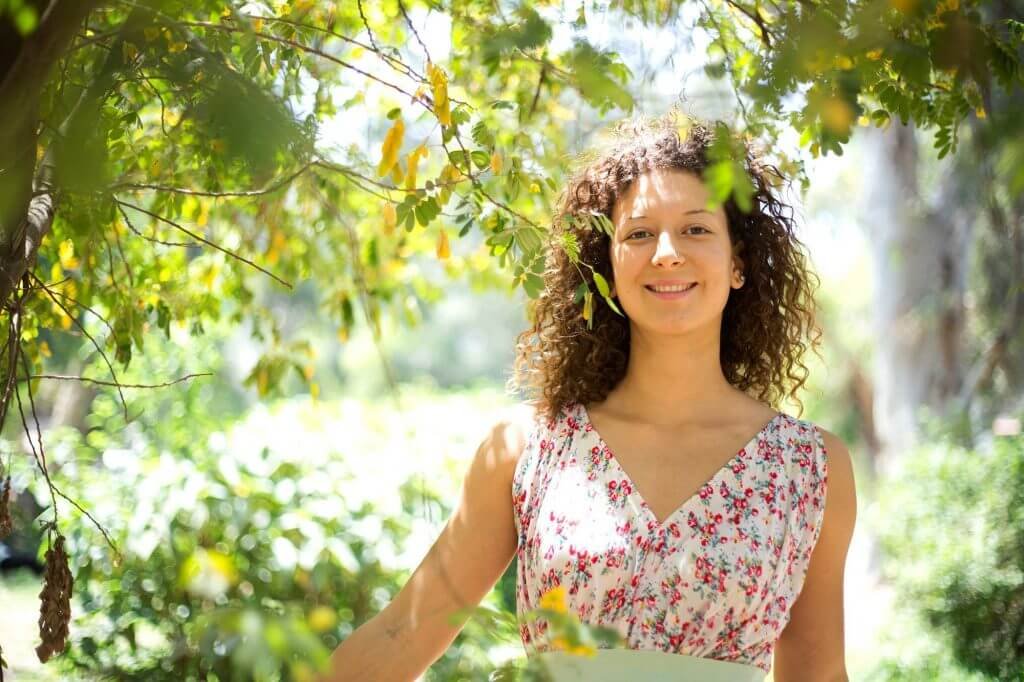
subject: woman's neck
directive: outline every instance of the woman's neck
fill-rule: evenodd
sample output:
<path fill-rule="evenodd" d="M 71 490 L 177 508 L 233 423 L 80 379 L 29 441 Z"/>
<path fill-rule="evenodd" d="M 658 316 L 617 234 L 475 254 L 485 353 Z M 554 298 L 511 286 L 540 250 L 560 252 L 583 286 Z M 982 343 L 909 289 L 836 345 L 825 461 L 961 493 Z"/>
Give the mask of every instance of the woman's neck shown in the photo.
<path fill-rule="evenodd" d="M 624 377 L 603 402 L 608 407 L 621 414 L 643 414 L 643 421 L 653 424 L 672 425 L 702 421 L 701 414 L 706 419 L 707 412 L 725 409 L 735 405 L 740 392 L 726 380 L 720 365 L 720 339 L 718 334 L 650 338 L 642 334 L 634 334 L 631 338 L 629 362 Z"/>

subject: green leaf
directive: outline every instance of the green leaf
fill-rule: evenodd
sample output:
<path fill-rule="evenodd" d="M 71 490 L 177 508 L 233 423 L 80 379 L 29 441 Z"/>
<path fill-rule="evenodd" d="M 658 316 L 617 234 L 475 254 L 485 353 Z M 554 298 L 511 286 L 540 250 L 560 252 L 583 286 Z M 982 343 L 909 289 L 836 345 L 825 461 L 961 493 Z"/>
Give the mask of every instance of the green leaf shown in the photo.
<path fill-rule="evenodd" d="M 587 293 L 588 289 L 586 282 L 581 282 L 575 291 L 573 300 L 575 304 L 580 304 L 584 299 L 585 294 Z"/>
<path fill-rule="evenodd" d="M 471 157 L 475 165 L 481 169 L 488 167 L 490 163 L 490 156 L 486 151 L 478 150 L 471 151 Z"/>
<path fill-rule="evenodd" d="M 544 287 L 544 283 L 543 278 L 537 275 L 531 273 L 526 275 L 523 281 L 524 290 L 531 299 L 535 299 L 539 297 Z"/>
<path fill-rule="evenodd" d="M 35 31 L 38 24 L 38 17 L 35 7 L 31 5 L 25 4 L 18 9 L 13 11 L 13 21 L 17 30 L 22 36 L 26 36 Z"/>
<path fill-rule="evenodd" d="M 598 290 L 601 295 L 606 298 L 610 296 L 610 289 L 608 284 L 604 277 L 600 273 L 595 270 L 593 273 L 593 277 Z"/>
<path fill-rule="evenodd" d="M 611 309 L 621 316 L 625 317 L 624 315 L 612 298 L 608 296 L 603 296 L 604 299 Z"/>

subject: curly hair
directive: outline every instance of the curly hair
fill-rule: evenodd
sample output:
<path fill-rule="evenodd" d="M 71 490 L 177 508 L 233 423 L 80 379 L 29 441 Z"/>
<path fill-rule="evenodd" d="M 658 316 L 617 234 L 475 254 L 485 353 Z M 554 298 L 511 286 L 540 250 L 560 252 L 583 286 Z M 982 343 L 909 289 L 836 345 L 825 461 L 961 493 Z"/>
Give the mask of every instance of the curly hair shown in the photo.
<path fill-rule="evenodd" d="M 577 291 L 583 282 L 590 291 L 595 290 L 594 270 L 612 282 L 609 233 L 583 225 L 587 215 L 611 216 L 616 201 L 640 175 L 654 169 L 681 169 L 701 176 L 713 161 L 707 152 L 715 142 L 716 126 L 685 114 L 681 123 L 674 110 L 659 118 L 635 117 L 614 125 L 608 142 L 582 154 L 556 205 L 540 296 L 527 304 L 530 327 L 517 336 L 513 369 L 507 387 L 514 392 L 523 389 L 538 412 L 552 420 L 567 404 L 601 402 L 625 375 L 630 351 L 629 319 L 605 305 L 593 306 L 588 326 Z M 803 414 L 803 403 L 794 395 L 806 381 L 808 370 L 801 360 L 809 345 L 819 355 L 821 329 L 816 325 L 814 292 L 821 281 L 807 267 L 801 243 L 794 234 L 793 210 L 773 193 L 785 180 L 778 168 L 763 161 L 745 138 L 742 142 L 744 168 L 753 188 L 749 212 L 742 211 L 732 193 L 723 204 L 732 245 L 742 240 L 745 286 L 731 290 L 723 313 L 720 358 L 724 378 L 732 385 L 774 408 L 783 396 L 792 396 Z M 569 254 L 578 248 L 578 258 L 580 267 Z"/>

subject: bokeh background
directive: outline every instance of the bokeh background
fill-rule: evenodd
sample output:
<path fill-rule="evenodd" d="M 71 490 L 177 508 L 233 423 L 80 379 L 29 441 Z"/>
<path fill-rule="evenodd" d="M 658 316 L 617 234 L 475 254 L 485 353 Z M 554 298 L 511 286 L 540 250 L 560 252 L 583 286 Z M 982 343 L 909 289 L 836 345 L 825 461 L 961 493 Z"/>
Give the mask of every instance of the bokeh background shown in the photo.
<path fill-rule="evenodd" d="M 57 378 L 32 382 L 40 430 L 9 417 L 0 440 L 0 458 L 12 476 L 16 530 L 0 549 L 0 642 L 11 679 L 309 679 L 312 665 L 391 600 L 425 555 L 457 503 L 461 481 L 478 443 L 518 397 L 505 392 L 516 334 L 527 326 L 523 272 L 497 259 L 485 212 L 465 231 L 446 213 L 451 239 L 426 226 L 387 228 L 378 194 L 341 173 L 332 180 L 318 174 L 303 191 L 235 198 L 183 197 L 144 205 L 217 236 L 293 282 L 289 290 L 259 272 L 230 270 L 225 254 L 135 240 L 122 267 L 88 246 L 88 232 L 113 220 L 122 240 L 168 228 L 136 208 L 111 217 L 80 197 L 110 195 L 110 186 L 81 188 L 42 246 L 37 270 L 43 280 L 79 282 L 58 298 L 83 299 L 89 270 L 113 288 L 137 265 L 132 292 L 152 305 L 134 327 L 121 328 L 128 313 L 96 293 L 95 306 L 118 324 L 42 301 L 29 352 L 36 375 L 111 377 L 92 337 L 117 357 L 120 384 L 152 384 L 204 373 L 160 388 L 122 388 Z M 1011 115 L 1022 103 L 1016 79 L 962 124 L 959 149 L 937 159 L 943 133 L 894 118 L 884 128 L 868 115 L 853 116 L 841 155 L 821 153 L 785 112 L 807 111 L 808 89 L 787 96 L 774 143 L 795 180 L 798 166 L 808 182 L 779 190 L 796 211 L 800 238 L 817 275 L 824 357 L 809 356 L 804 408 L 777 406 L 837 433 L 851 448 L 858 487 L 858 522 L 847 564 L 845 627 L 850 680 L 1011 680 L 1024 675 L 1024 334 L 1024 145 Z M 754 66 L 730 60 L 718 42 L 756 51 L 757 39 L 732 3 L 460 3 L 293 3 L 181 7 L 155 4 L 138 44 L 110 34 L 131 17 L 132 5 L 97 5 L 76 31 L 75 49 L 120 50 L 126 60 L 203 59 L 202 40 L 182 36 L 182 22 L 248 21 L 255 33 L 285 30 L 274 16 L 328 27 L 362 45 L 309 33 L 272 33 L 308 43 L 381 79 L 397 77 L 373 44 L 394 45 L 394 57 L 422 69 L 427 58 L 450 69 L 452 100 L 507 88 L 520 111 L 536 105 L 539 118 L 499 132 L 489 149 L 533 145 L 518 166 L 529 216 L 542 223 L 571 158 L 627 113 L 661 114 L 674 106 L 706 119 L 745 120 L 731 76 Z M 255 78 L 287 102 L 296 121 L 313 116 L 321 166 L 378 162 L 387 133 L 412 106 L 379 81 L 327 74 L 334 62 L 307 64 L 297 55 L 256 53 Z M 209 186 L 193 147 L 246 144 L 230 135 L 175 137 L 178 124 L 221 106 L 237 128 L 266 121 L 240 119 L 228 102 L 190 101 L 186 80 L 104 105 L 138 113 L 121 182 Z M 513 615 L 516 560 L 425 680 L 477 680 L 524 654 Z M 52 483 L 78 503 L 56 500 L 75 578 L 68 650 L 43 666 L 37 658 L 40 576 L 29 563 L 43 561 L 54 497 L 29 452 L 41 439 Z M 541 87 L 544 55 L 566 54 L 582 41 L 608 58 L 596 68 L 609 82 Z M 975 13 L 1020 39 L 1012 5 L 882 3 L 909 18 Z M 465 31 L 473 18 L 503 25 L 518 52 L 470 60 Z M 250 158 L 218 169 L 220 188 L 268 185 Z M 199 36 L 249 65 L 247 36 L 209 31 Z M 6 22 L 37 27 L 44 4 L 0 2 Z M 69 87 L 88 91 L 91 65 L 67 57 Z M 436 122 L 411 118 L 406 138 L 440 137 Z M 92 153 L 87 145 L 64 150 L 69 164 Z M 538 16 L 551 34 L 531 44 Z"/>

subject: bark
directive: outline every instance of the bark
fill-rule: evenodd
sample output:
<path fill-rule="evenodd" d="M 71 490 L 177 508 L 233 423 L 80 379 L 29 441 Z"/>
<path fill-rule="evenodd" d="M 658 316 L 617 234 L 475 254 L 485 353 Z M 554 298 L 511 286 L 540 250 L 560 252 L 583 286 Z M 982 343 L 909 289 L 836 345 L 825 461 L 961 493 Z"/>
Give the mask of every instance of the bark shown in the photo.
<path fill-rule="evenodd" d="M 40 243 L 51 227 L 56 205 L 52 184 L 52 166 L 42 166 L 36 174 L 37 127 L 40 99 L 49 77 L 91 9 L 99 3 L 94 0 L 54 0 L 42 13 L 35 31 L 23 38 L 6 30 L 4 51 L 0 52 L 0 104 L 0 177 L 4 178 L 0 186 L 0 304 L 6 304 L 18 282 L 34 258 Z"/>

